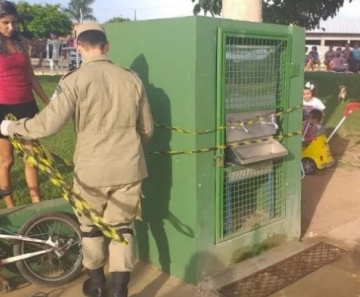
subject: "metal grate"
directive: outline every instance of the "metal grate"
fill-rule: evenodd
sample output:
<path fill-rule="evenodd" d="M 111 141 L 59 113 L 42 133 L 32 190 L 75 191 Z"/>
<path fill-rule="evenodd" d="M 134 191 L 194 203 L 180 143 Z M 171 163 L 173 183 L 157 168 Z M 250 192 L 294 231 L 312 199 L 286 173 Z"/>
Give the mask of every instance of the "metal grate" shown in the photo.
<path fill-rule="evenodd" d="M 338 259 L 343 255 L 347 253 L 347 251 L 326 243 L 322 242 L 302 252 L 293 256 L 266 269 L 239 281 L 223 288 L 218 292 L 224 297 L 266 297 L 288 286 L 309 274 L 330 263 Z"/>
<path fill-rule="evenodd" d="M 269 39 L 253 38 L 246 36 L 228 36 L 224 39 L 225 45 L 225 54 L 224 81 L 225 92 L 224 97 L 225 113 L 240 113 L 261 110 L 278 110 L 284 106 L 285 102 L 287 56 L 288 39 Z M 229 165 L 224 169 L 224 187 L 222 205 L 222 217 L 221 240 L 253 230 L 284 217 L 285 209 L 283 165 L 281 160 L 243 166 Z M 283 130 L 284 126 L 279 129 Z"/>
<path fill-rule="evenodd" d="M 226 37 L 225 87 L 225 98 L 226 96 L 225 108 L 227 112 L 235 110 L 243 110 L 269 108 L 283 105 L 284 98 L 286 67 L 286 58 L 287 40 L 264 39 L 243 37 Z"/>
<path fill-rule="evenodd" d="M 223 218 L 223 238 L 236 234 L 243 233 L 262 226 L 280 218 L 282 218 L 284 206 L 284 194 L 283 171 L 282 160 L 278 161 L 268 161 L 242 167 L 236 165 L 225 168 L 225 176 Z"/>

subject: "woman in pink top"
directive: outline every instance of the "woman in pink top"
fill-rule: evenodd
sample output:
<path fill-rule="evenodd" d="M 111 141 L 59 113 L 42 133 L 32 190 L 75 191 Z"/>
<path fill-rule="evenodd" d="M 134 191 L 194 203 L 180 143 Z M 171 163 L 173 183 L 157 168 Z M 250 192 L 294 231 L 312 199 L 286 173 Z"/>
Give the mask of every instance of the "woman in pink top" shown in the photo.
<path fill-rule="evenodd" d="M 335 57 L 331 62 L 330 64 L 332 71 L 339 72 L 344 72 L 346 70 L 345 67 L 345 61 L 343 57 L 342 58 L 341 53 L 337 53 Z"/>
<path fill-rule="evenodd" d="M 46 105 L 49 101 L 33 71 L 28 53 L 26 40 L 19 33 L 15 31 L 17 18 L 17 9 L 11 2 L 0 0 L 0 123 L 3 121 L 5 116 L 10 113 L 19 119 L 34 117 L 39 110 L 34 97 L 33 90 L 37 93 Z M 13 149 L 7 137 L 0 135 L 0 195 L 11 191 L 10 170 L 13 164 Z M 25 164 L 25 175 L 32 202 L 37 204 L 40 200 L 37 169 Z M 11 195 L 5 195 L 4 200 L 8 208 L 15 206 Z M 28 148 L 31 149 L 28 143 Z"/>

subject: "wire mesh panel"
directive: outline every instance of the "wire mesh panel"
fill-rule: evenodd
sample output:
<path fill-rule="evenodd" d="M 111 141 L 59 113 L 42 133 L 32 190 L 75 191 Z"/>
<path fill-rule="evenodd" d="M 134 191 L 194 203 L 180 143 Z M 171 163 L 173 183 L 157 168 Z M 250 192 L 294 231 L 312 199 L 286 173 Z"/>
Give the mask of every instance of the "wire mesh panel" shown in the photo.
<path fill-rule="evenodd" d="M 284 88 L 286 65 L 285 60 L 286 54 L 287 40 L 278 40 L 238 37 L 226 37 L 225 88 L 225 111 L 269 108 L 283 105 L 284 93 L 283 95 Z"/>
<path fill-rule="evenodd" d="M 225 179 L 223 208 L 224 228 L 224 236 L 229 236 L 235 233 L 242 233 L 261 226 L 273 220 L 282 217 L 284 204 L 282 202 L 284 198 L 283 169 L 282 161 L 269 161 L 247 166 L 242 168 L 239 166 L 230 166 L 225 169 Z"/>
<path fill-rule="evenodd" d="M 279 110 L 284 107 L 286 96 L 286 74 L 288 41 L 287 37 L 275 39 L 244 36 L 229 35 L 223 38 L 224 45 L 223 62 L 223 101 L 225 114 L 270 110 Z M 282 159 L 276 159 L 241 166 L 231 163 L 227 163 L 223 171 L 222 214 L 222 239 L 247 232 L 273 222 L 285 216 L 285 206 L 284 168 Z M 282 131 L 281 123 L 277 123 L 280 127 Z"/>

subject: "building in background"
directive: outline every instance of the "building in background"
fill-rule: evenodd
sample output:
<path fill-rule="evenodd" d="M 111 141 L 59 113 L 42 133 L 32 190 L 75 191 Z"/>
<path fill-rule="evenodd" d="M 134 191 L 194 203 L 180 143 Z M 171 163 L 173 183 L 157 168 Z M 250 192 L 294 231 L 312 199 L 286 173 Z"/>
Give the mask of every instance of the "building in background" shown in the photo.
<path fill-rule="evenodd" d="M 324 55 L 330 45 L 334 45 L 334 48 L 340 47 L 344 48 L 345 44 L 349 43 L 351 48 L 355 42 L 360 42 L 360 18 L 355 18 L 337 17 L 326 21 L 320 21 L 320 28 L 308 31 L 306 31 L 306 45 L 310 51 L 312 46 L 317 46 L 319 54 L 321 61 L 323 61 Z"/>

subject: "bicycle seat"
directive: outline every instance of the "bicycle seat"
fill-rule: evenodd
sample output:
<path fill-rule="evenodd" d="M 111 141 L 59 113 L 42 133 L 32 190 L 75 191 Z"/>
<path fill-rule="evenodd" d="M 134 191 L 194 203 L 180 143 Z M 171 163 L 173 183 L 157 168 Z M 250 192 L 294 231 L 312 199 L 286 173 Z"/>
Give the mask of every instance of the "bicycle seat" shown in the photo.
<path fill-rule="evenodd" d="M 0 199 L 4 198 L 4 197 L 9 195 L 12 194 L 12 190 L 0 190 Z"/>

